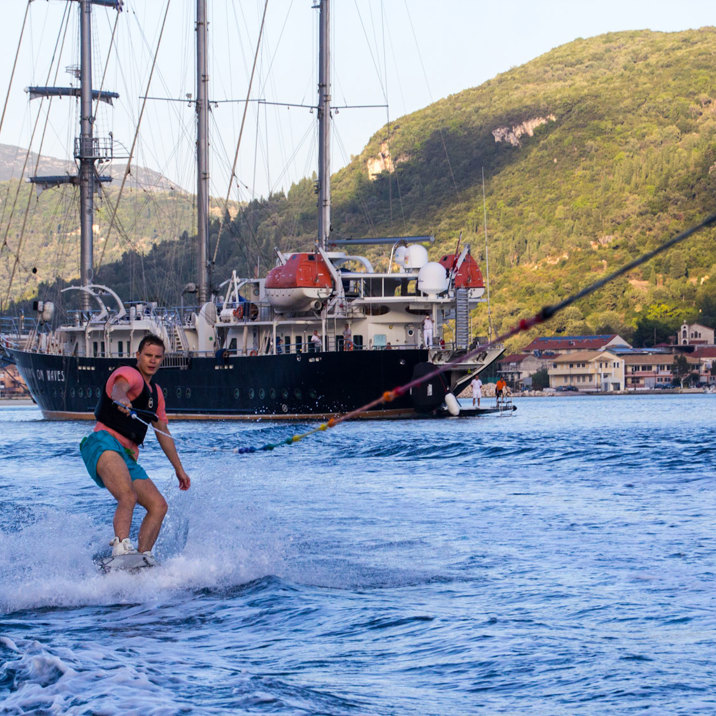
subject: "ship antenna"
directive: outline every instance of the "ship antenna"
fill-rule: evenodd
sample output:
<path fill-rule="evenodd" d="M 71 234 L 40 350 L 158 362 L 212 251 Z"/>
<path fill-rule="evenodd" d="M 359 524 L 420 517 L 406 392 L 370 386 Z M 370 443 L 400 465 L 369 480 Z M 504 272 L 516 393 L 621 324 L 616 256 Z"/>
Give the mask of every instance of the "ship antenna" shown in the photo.
<path fill-rule="evenodd" d="M 489 261 L 488 244 L 487 221 L 485 190 L 484 165 L 481 169 L 482 175 L 483 218 L 485 241 L 485 257 L 486 279 L 487 306 L 488 328 L 488 341 L 492 340 L 493 331 L 491 310 L 490 297 L 490 282 Z"/>

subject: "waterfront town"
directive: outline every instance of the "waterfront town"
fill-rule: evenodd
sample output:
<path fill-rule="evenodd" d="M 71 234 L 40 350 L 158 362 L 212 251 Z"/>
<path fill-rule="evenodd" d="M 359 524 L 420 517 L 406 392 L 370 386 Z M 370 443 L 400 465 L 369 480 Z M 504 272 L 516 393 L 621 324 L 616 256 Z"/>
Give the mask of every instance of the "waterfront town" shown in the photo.
<path fill-rule="evenodd" d="M 647 348 L 634 348 L 618 334 L 599 335 L 538 337 L 520 352 L 503 357 L 498 364 L 498 375 L 503 378 L 512 391 L 525 391 L 549 389 L 562 392 L 627 392 L 691 387 L 710 388 L 716 385 L 716 351 L 714 329 L 698 324 L 683 324 L 671 343 Z"/>

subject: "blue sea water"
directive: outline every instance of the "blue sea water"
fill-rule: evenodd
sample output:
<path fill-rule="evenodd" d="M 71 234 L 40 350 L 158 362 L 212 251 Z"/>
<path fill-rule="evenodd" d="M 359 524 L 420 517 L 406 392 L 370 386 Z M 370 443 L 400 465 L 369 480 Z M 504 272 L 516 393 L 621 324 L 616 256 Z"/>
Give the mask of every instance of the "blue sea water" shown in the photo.
<path fill-rule="evenodd" d="M 435 714 L 716 713 L 716 474 L 716 395 L 533 398 L 519 400 L 513 417 L 385 422 L 353 422 L 272 452 L 237 455 L 232 449 L 278 441 L 310 425 L 177 422 L 172 427 L 194 486 L 183 494 L 153 437 L 141 460 L 169 500 L 170 510 L 155 551 L 163 565 L 140 575 L 100 575 L 92 560 L 110 541 L 113 502 L 85 473 L 76 448 L 89 424 L 45 422 L 35 407 L 0 407 L 0 713 L 208 713 Z"/>

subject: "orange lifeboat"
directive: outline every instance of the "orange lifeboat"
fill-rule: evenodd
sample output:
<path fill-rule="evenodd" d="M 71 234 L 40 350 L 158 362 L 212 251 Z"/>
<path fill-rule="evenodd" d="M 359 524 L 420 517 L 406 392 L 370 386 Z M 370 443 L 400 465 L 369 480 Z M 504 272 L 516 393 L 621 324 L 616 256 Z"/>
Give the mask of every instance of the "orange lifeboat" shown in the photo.
<path fill-rule="evenodd" d="M 456 273 L 454 279 L 454 288 L 469 288 L 471 297 L 480 297 L 484 292 L 484 280 L 479 266 L 473 257 L 468 252 Z M 457 254 L 446 254 L 438 262 L 450 273 L 458 259 Z"/>
<path fill-rule="evenodd" d="M 265 294 L 272 306 L 278 311 L 303 311 L 319 308 L 321 303 L 331 295 L 333 288 L 333 281 L 331 273 L 322 256 L 316 253 L 295 253 L 290 256 L 285 264 L 276 267 L 268 272 L 265 282 Z"/>
<path fill-rule="evenodd" d="M 470 289 L 470 298 L 479 298 L 485 291 L 485 283 L 482 278 L 482 271 L 473 257 L 469 254 L 467 254 L 456 273 L 454 283 L 455 288 L 465 288 Z M 455 254 L 446 254 L 440 260 L 440 264 L 449 274 L 453 269 L 459 257 Z"/>

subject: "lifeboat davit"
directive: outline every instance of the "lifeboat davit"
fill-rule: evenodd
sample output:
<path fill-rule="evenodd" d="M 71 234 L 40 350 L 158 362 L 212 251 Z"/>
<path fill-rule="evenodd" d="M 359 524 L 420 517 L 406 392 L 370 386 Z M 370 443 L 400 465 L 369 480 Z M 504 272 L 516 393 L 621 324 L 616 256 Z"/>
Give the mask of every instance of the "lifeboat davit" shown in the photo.
<path fill-rule="evenodd" d="M 454 275 L 454 288 L 465 288 L 469 289 L 470 297 L 475 298 L 482 296 L 485 290 L 484 282 L 482 274 L 478 264 L 472 256 L 468 252 Z M 438 261 L 449 273 L 454 269 L 459 257 L 455 254 L 446 254 Z"/>
<path fill-rule="evenodd" d="M 297 312 L 320 308 L 321 303 L 330 296 L 333 290 L 333 280 L 329 268 L 321 255 L 314 253 L 293 253 L 284 264 L 276 267 L 268 272 L 265 282 L 265 294 L 274 309 L 278 311 L 293 311 Z"/>

